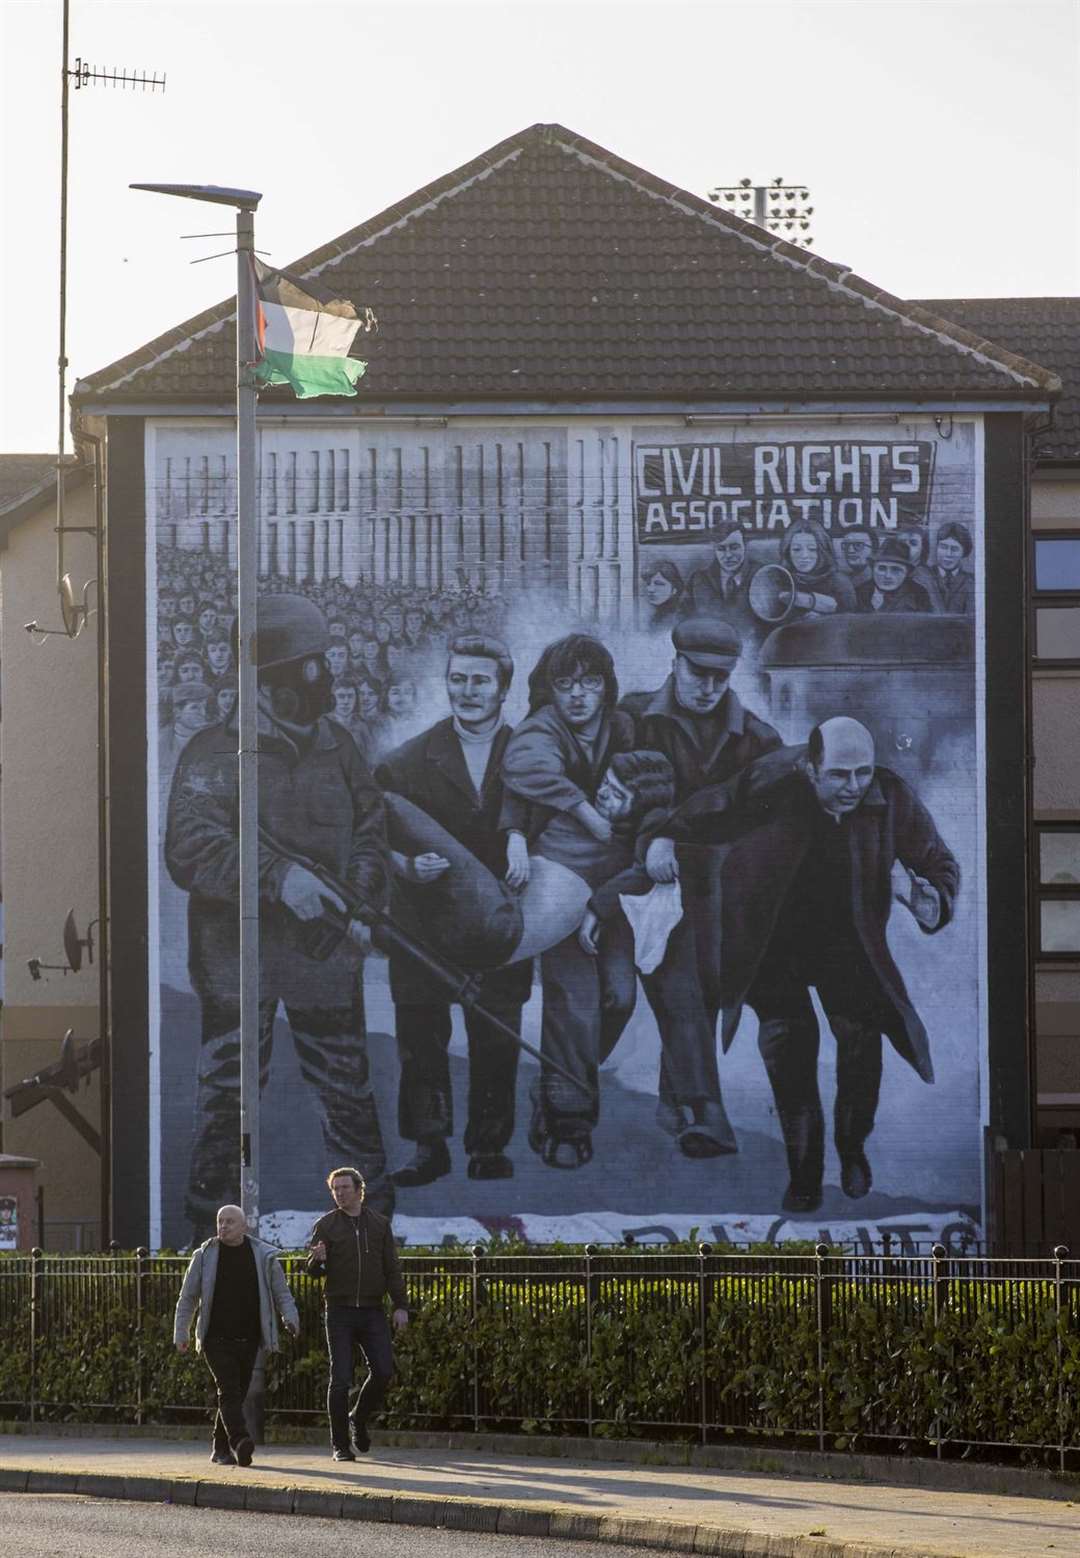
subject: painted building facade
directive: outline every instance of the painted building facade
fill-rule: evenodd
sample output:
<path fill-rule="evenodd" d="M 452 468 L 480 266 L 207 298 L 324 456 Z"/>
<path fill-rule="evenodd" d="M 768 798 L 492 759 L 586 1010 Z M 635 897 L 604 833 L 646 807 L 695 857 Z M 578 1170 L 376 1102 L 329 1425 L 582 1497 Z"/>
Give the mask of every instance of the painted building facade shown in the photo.
<path fill-rule="evenodd" d="M 293 267 L 377 309 L 381 327 L 356 401 L 299 405 L 275 391 L 260 400 L 260 558 L 265 709 L 263 1212 L 277 1238 L 301 1239 L 333 1162 L 352 1158 L 410 1243 L 512 1230 L 534 1238 L 763 1237 L 980 1238 L 986 1132 L 1021 1141 L 1027 1126 L 1025 1016 L 1023 601 L 1026 420 L 1047 408 L 1057 381 L 1028 361 L 727 216 L 562 130 L 530 129 Z M 112 1115 L 117 1236 L 187 1243 L 214 1200 L 233 1197 L 236 952 L 229 947 L 234 461 L 229 413 L 231 314 L 227 303 L 76 386 L 77 415 L 105 419 L 108 465 L 110 724 L 110 840 L 113 1075 L 125 1101 Z M 312 939 L 297 872 L 317 867 L 358 898 L 375 897 L 444 970 L 431 988 L 395 941 L 369 952 Z M 489 671 L 489 724 L 447 677 Z M 465 1021 L 444 967 L 476 977 L 482 1010 Z M 433 793 L 436 769 L 460 801 Z"/>

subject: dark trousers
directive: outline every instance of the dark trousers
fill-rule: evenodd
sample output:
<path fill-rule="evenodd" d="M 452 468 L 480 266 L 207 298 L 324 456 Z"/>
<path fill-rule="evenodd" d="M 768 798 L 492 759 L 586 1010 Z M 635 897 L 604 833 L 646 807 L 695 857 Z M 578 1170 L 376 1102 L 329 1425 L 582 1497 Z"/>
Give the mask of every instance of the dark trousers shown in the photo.
<path fill-rule="evenodd" d="M 399 1134 L 405 1139 L 427 1143 L 453 1135 L 453 1106 L 448 1050 L 452 1032 L 451 1006 L 444 1002 L 395 1004 L 396 1033 L 401 1065 L 398 1101 Z M 464 1010 L 464 1019 L 468 1042 L 468 1104 L 463 1146 L 469 1155 L 502 1152 L 513 1134 L 515 1114 L 515 1094 L 519 1052 L 515 1045 L 474 1010 Z M 486 1009 L 520 1034 L 522 1002 L 516 991 L 512 1000 L 499 993 L 494 977 L 484 982 L 481 1000 Z"/>
<path fill-rule="evenodd" d="M 330 1367 L 327 1403 L 332 1445 L 336 1448 L 349 1448 L 349 1395 L 353 1380 L 354 1346 L 360 1346 L 369 1370 L 353 1410 L 353 1416 L 359 1422 L 365 1422 L 379 1410 L 394 1372 L 394 1364 L 389 1324 L 382 1308 L 335 1305 L 326 1306 L 325 1321 Z"/>
<path fill-rule="evenodd" d="M 291 942 L 278 917 L 266 916 L 261 924 L 259 1031 L 260 1087 L 265 1087 L 270 1065 L 274 1019 L 280 1003 L 285 1007 L 303 1078 L 312 1089 L 321 1115 L 325 1167 L 344 1162 L 357 1165 L 367 1180 L 369 1201 L 380 1210 L 390 1210 L 385 1154 L 369 1070 L 360 968 L 344 949 L 322 962 L 309 958 Z M 203 1012 L 196 1104 L 196 1135 L 185 1211 L 197 1229 L 212 1227 L 218 1206 L 239 1199 L 238 1160 L 240 1054 L 239 1031 L 239 953 L 235 920 L 226 927 L 213 915 L 204 921 L 193 912 L 189 918 L 189 969 Z"/>
<path fill-rule="evenodd" d="M 879 987 L 860 947 L 845 942 L 796 961 L 770 951 L 746 999 L 759 1018 L 758 1043 L 772 1089 L 785 1142 L 792 1185 L 801 1192 L 817 1191 L 821 1186 L 824 1168 L 824 1118 L 818 1083 L 819 1029 L 807 986 L 815 986 L 837 1044 L 837 1086 L 834 1119 L 834 1140 L 841 1157 L 861 1150 L 874 1125 L 882 1072 L 882 1031 L 888 1016 Z"/>
<path fill-rule="evenodd" d="M 612 1052 L 633 1013 L 636 997 L 636 973 L 633 958 L 633 940 L 628 922 L 620 913 L 602 927 L 598 956 L 586 954 L 573 933 L 541 956 L 542 995 L 541 1053 L 557 1062 L 576 1080 L 572 1081 L 541 1065 L 540 1100 L 545 1129 L 555 1138 L 572 1139 L 595 1127 L 599 1117 L 599 1067 Z"/>
<path fill-rule="evenodd" d="M 719 917 L 710 921 L 708 899 L 684 887 L 684 915 L 669 937 L 664 959 L 651 974 L 642 976 L 642 983 L 657 1024 L 661 1045 L 659 1099 L 678 1105 L 721 1101 L 721 1092 L 717 1060 L 717 1024 L 721 1003 L 717 969 L 710 954 Z"/>
<path fill-rule="evenodd" d="M 239 1441 L 250 1435 L 243 1413 L 243 1405 L 249 1389 L 259 1346 L 259 1339 L 208 1336 L 203 1343 L 202 1352 L 216 1387 L 217 1407 L 213 1428 L 213 1448 L 216 1453 L 234 1452 Z"/>

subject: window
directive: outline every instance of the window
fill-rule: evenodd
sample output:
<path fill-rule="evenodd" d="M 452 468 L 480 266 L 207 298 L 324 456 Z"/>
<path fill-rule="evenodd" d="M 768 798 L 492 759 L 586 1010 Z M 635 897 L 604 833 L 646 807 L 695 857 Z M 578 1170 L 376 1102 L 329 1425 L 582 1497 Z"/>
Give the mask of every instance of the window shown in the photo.
<path fill-rule="evenodd" d="M 1080 959 L 1080 821 L 1074 824 L 1040 825 L 1036 827 L 1037 853 L 1037 913 L 1039 957 Z"/>
<path fill-rule="evenodd" d="M 1080 663 L 1080 536 L 1074 534 L 1038 535 L 1034 538 L 1034 654 L 1036 661 L 1046 664 Z"/>

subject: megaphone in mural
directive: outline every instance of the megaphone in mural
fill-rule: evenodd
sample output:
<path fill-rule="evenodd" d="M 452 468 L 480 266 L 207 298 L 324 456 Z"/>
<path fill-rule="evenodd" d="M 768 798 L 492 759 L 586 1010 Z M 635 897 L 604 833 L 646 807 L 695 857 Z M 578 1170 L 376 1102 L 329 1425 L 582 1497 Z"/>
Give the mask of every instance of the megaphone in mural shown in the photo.
<path fill-rule="evenodd" d="M 758 618 L 765 622 L 775 624 L 781 623 L 790 615 L 796 604 L 797 589 L 794 577 L 786 567 L 778 564 L 765 564 L 757 570 L 751 579 L 748 589 L 748 600 L 751 609 Z"/>

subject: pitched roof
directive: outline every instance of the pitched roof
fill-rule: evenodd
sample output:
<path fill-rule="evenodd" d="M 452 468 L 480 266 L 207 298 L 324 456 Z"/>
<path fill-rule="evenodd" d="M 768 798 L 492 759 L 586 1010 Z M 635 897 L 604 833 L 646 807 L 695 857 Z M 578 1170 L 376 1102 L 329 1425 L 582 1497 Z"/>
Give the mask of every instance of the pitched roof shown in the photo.
<path fill-rule="evenodd" d="M 378 314 L 381 332 L 354 349 L 371 363 L 359 392 L 367 401 L 797 399 L 964 396 L 1044 399 L 1058 388 L 1054 376 L 965 329 L 944 326 L 935 316 L 666 182 L 557 125 L 533 125 L 287 268 L 307 278 L 317 277 Z M 234 381 L 234 299 L 228 299 L 76 384 L 73 401 L 229 401 Z"/>
<path fill-rule="evenodd" d="M 983 334 L 1015 352 L 1051 366 L 1063 383 L 1062 397 L 1053 408 L 1053 427 L 1035 437 L 1035 448 L 1039 459 L 1055 461 L 1080 461 L 1080 297 L 1041 297 L 1037 298 L 979 298 L 920 300 L 920 306 L 975 332 Z"/>
<path fill-rule="evenodd" d="M 26 453 L 0 453 L 0 550 L 6 548 L 10 534 L 22 521 L 38 510 L 56 493 L 56 454 Z M 76 455 L 66 455 L 65 460 L 65 494 L 85 479 L 88 473 Z"/>
<path fill-rule="evenodd" d="M 0 512 L 34 494 L 48 490 L 55 483 L 56 457 L 55 452 L 51 454 L 33 453 L 0 453 Z"/>

